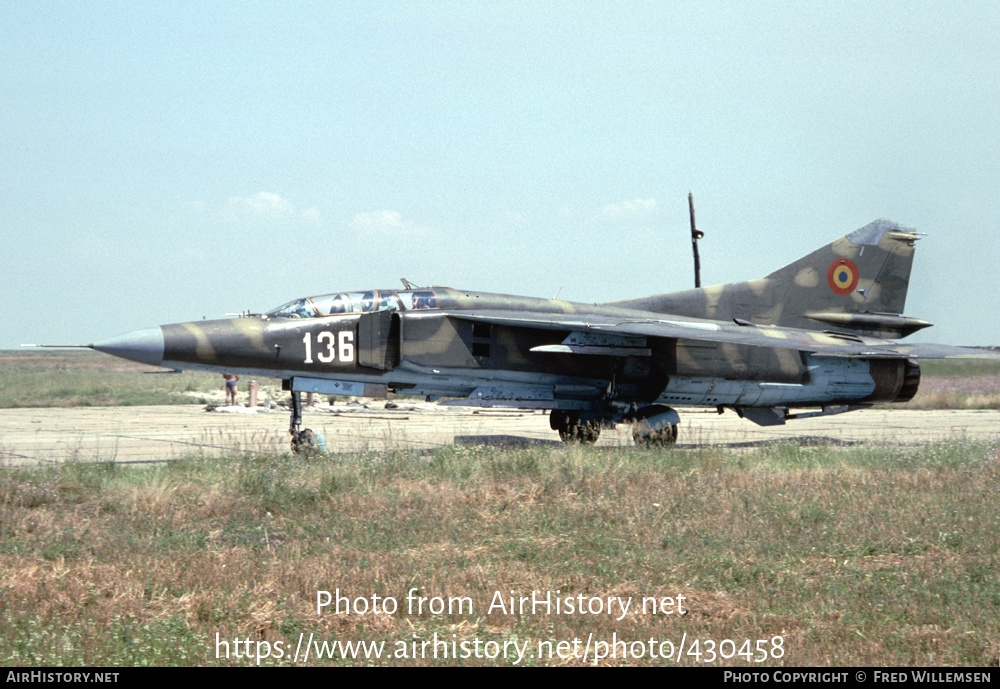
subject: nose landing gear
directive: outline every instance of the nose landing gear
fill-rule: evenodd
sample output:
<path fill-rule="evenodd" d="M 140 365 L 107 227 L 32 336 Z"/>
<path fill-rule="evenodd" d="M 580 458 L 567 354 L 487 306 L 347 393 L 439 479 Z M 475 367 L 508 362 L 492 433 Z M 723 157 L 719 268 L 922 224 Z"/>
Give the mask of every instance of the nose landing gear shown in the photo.
<path fill-rule="evenodd" d="M 291 391 L 292 407 L 290 427 L 292 451 L 297 454 L 325 451 L 325 442 L 322 436 L 310 429 L 301 429 L 302 417 L 302 411 L 301 392 Z"/>

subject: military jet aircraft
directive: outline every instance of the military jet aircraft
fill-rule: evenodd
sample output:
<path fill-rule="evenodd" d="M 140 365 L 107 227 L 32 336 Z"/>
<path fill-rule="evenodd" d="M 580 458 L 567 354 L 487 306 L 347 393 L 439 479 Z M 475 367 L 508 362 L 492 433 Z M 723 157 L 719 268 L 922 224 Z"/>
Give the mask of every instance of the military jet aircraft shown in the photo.
<path fill-rule="evenodd" d="M 279 378 L 292 398 L 291 432 L 293 449 L 308 446 L 315 436 L 302 426 L 301 392 L 385 398 L 388 391 L 422 396 L 448 404 L 549 410 L 550 426 L 566 441 L 594 443 L 602 429 L 631 423 L 636 443 L 669 444 L 677 439 L 679 416 L 673 407 L 698 406 L 730 410 L 760 425 L 782 424 L 789 419 L 846 412 L 879 403 L 908 401 L 916 394 L 920 380 L 919 358 L 1000 358 L 987 350 L 928 344 L 901 344 L 895 341 L 932 324 L 902 315 L 917 234 L 890 221 L 878 220 L 761 279 L 600 304 L 588 304 L 433 287 L 350 291 L 300 298 L 262 314 L 219 320 L 185 322 L 136 331 L 87 346 L 104 353 L 156 366 Z"/>

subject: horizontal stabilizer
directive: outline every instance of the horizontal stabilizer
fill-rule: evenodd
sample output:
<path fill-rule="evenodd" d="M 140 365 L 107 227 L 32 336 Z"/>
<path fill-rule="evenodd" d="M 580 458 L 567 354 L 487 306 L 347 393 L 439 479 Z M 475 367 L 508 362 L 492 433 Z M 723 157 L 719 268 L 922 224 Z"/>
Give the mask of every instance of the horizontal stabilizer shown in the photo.
<path fill-rule="evenodd" d="M 812 353 L 814 357 L 861 358 L 868 359 L 898 359 L 902 358 L 925 359 L 960 359 L 1000 361 L 1000 351 L 973 347 L 965 347 L 930 343 L 914 344 L 903 344 L 895 343 L 882 346 L 864 347 L 843 346 L 819 350 Z"/>

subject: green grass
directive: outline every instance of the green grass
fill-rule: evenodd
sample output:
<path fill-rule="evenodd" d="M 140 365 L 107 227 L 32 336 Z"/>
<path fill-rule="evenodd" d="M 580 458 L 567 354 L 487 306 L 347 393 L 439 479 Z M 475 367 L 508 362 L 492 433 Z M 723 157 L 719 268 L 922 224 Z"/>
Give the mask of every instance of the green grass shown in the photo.
<path fill-rule="evenodd" d="M 922 375 L 931 378 L 964 378 L 1000 374 L 1000 363 L 988 360 L 962 359 L 920 360 Z"/>
<path fill-rule="evenodd" d="M 191 372 L 152 374 L 160 369 L 88 351 L 67 352 L 0 351 L 0 408 L 92 406 L 126 406 L 204 403 L 223 400 L 221 375 Z"/>
<path fill-rule="evenodd" d="M 263 664 L 287 665 L 301 632 L 318 642 L 383 642 L 398 655 L 435 638 L 483 651 L 513 644 L 583 650 L 586 641 L 673 642 L 701 640 L 679 664 L 707 663 L 709 642 L 733 641 L 711 665 L 993 665 L 1000 649 L 1000 449 L 997 445 L 956 442 L 913 447 L 869 445 L 847 448 L 788 444 L 746 451 L 562 447 L 515 449 L 460 445 L 430 452 L 365 452 L 323 457 L 253 456 L 181 461 L 145 468 L 82 464 L 5 471 L 0 486 L 0 662 L 10 665 L 248 665 L 256 661 L 234 658 L 235 639 L 275 651 Z M 516 614 L 489 607 L 497 599 L 558 590 L 563 597 L 684 599 L 685 615 Z M 436 658 L 424 656 L 357 660 L 338 654 L 306 664 L 451 665 L 512 665 L 502 658 Z M 400 608 L 394 614 L 316 611 L 317 591 L 338 591 L 352 601 L 394 598 Z M 735 653 L 747 639 L 780 653 L 759 664 Z M 594 664 L 592 643 L 590 657 L 525 657 L 522 665 Z M 677 660 L 650 659 L 647 645 L 643 657 L 603 658 L 598 664 L 678 664 Z M 474 608 L 431 613 L 430 602 L 469 598 Z M 407 610 L 407 591 L 427 598 L 422 612 Z M 229 642 L 230 657 L 216 658 L 216 636 Z"/>

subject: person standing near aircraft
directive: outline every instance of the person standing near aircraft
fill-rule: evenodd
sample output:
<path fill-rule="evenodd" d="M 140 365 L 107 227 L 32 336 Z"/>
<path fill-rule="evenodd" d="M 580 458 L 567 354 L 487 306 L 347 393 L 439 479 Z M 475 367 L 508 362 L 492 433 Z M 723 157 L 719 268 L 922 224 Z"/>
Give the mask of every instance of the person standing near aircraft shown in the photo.
<path fill-rule="evenodd" d="M 225 381 L 226 406 L 237 406 L 237 381 L 240 379 L 238 375 L 228 373 L 224 373 L 223 377 Z"/>

